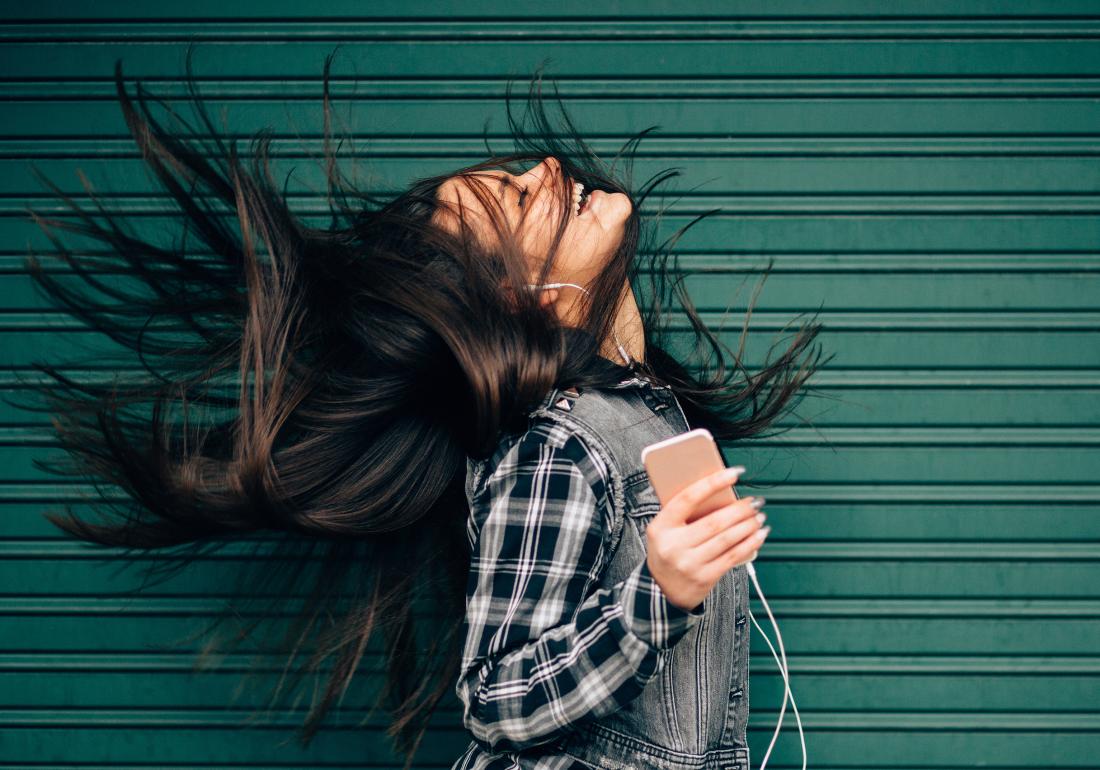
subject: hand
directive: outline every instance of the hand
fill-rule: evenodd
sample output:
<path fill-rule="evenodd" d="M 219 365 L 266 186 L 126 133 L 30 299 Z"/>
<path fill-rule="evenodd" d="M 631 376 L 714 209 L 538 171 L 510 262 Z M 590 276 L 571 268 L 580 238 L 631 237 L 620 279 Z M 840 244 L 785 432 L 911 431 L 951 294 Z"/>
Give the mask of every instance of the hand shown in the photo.
<path fill-rule="evenodd" d="M 772 528 L 762 527 L 764 516 L 757 517 L 758 507 L 764 503 L 764 497 L 748 497 L 707 512 L 702 506 L 722 485 L 731 486 L 744 469 L 738 466 L 712 473 L 681 490 L 657 513 L 646 529 L 649 570 L 671 603 L 680 608 L 690 610 L 696 608 L 727 571 L 754 558 Z"/>

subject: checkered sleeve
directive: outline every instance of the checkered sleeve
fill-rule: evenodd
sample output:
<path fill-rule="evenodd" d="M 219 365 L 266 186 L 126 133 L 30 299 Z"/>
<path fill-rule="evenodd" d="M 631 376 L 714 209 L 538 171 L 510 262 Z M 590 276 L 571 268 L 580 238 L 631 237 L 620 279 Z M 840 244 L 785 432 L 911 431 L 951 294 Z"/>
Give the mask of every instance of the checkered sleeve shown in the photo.
<path fill-rule="evenodd" d="M 488 474 L 473 492 L 468 533 L 472 547 L 462 668 L 456 691 L 464 706 L 463 724 L 487 752 L 515 751 L 557 739 L 582 720 L 610 714 L 633 700 L 657 671 L 662 651 L 674 645 L 704 615 L 704 605 L 686 611 L 670 603 L 652 576 L 644 559 L 622 582 L 593 591 L 599 577 L 611 520 L 608 498 L 609 481 L 606 467 L 578 436 L 559 425 L 536 425 L 491 459 Z"/>

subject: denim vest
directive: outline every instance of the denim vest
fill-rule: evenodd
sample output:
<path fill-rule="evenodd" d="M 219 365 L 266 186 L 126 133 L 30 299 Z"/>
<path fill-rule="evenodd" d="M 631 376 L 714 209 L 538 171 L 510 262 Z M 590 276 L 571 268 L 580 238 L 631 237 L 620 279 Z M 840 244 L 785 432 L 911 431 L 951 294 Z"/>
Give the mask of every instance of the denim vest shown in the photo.
<path fill-rule="evenodd" d="M 749 585 L 746 565 L 739 565 L 725 574 L 706 597 L 704 616 L 671 648 L 662 652 L 658 671 L 632 703 L 600 720 L 586 720 L 552 745 L 595 769 L 619 770 L 659 768 L 665 770 L 750 770 L 750 757 L 746 737 L 749 708 L 749 628 L 747 623 Z M 661 507 L 641 460 L 642 449 L 647 445 L 691 429 L 671 388 L 635 376 L 609 388 L 554 388 L 532 413 L 561 422 L 585 439 L 592 451 L 600 455 L 609 469 L 615 524 L 599 588 L 608 588 L 627 576 L 647 556 L 645 528 Z"/>

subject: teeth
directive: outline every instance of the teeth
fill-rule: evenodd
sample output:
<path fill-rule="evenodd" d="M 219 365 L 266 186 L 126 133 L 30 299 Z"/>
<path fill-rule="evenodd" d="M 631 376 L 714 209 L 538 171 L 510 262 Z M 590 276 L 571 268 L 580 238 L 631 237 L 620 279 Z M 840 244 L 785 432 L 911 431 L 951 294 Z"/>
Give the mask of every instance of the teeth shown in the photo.
<path fill-rule="evenodd" d="M 584 184 L 577 182 L 573 182 L 573 198 L 575 215 L 579 216 L 581 205 L 581 201 L 585 191 Z"/>

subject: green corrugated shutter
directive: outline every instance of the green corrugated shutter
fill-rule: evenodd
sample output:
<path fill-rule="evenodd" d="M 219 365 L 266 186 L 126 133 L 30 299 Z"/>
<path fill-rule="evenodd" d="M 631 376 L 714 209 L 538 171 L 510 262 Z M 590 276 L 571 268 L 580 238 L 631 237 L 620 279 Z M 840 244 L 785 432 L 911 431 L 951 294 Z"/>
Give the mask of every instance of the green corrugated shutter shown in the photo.
<path fill-rule="evenodd" d="M 161 94 L 175 95 L 186 41 L 197 40 L 196 72 L 236 133 L 272 126 L 288 152 L 320 130 L 320 74 L 324 55 L 341 42 L 334 75 L 359 75 L 349 123 L 381 189 L 480 157 L 483 119 L 503 130 L 503 79 L 528 74 L 547 55 L 572 113 L 600 151 L 613 151 L 628 133 L 657 123 L 661 132 L 643 143 L 636 179 L 670 165 L 684 168 L 687 193 L 674 202 L 667 232 L 705 209 L 723 208 L 678 244 L 683 264 L 702 272 L 688 284 L 698 305 L 716 320 L 745 275 L 773 255 L 777 263 L 753 319 L 750 364 L 792 315 L 823 305 L 824 345 L 837 356 L 816 382 L 833 399 L 803 402 L 810 424 L 727 457 L 767 482 L 772 535 L 758 562 L 760 577 L 782 628 L 813 767 L 967 767 L 1042 768 L 1100 766 L 1100 452 L 1100 161 L 1100 5 L 1094 2 L 696 2 L 529 5 L 481 2 L 219 3 L 197 0 L 186 4 L 6 3 L 0 50 L 3 95 L 0 337 L 4 364 L 24 365 L 45 350 L 66 355 L 81 335 L 44 312 L 20 266 L 27 245 L 48 246 L 23 213 L 44 203 L 27 161 L 79 196 L 78 167 L 132 211 L 159 212 L 112 97 L 113 60 Z M 50 483 L 31 463 L 50 449 L 42 421 L 4 407 L 0 429 L 0 767 L 395 766 L 377 719 L 367 730 L 353 727 L 354 709 L 306 751 L 278 744 L 297 722 L 293 716 L 244 733 L 228 704 L 237 672 L 190 674 L 191 654 L 149 651 L 187 632 L 215 603 L 218 567 L 132 599 L 120 595 L 133 584 L 93 552 L 61 540 L 38 512 L 78 491 Z M 766 646 L 753 630 L 751 737 L 754 765 L 763 759 L 783 686 Z M 423 767 L 446 768 L 466 743 L 453 699 L 417 759 Z M 800 767 L 799 745 L 789 707 L 786 728 L 770 767 Z M 301 211 L 318 211 L 318 201 L 296 182 Z"/>

